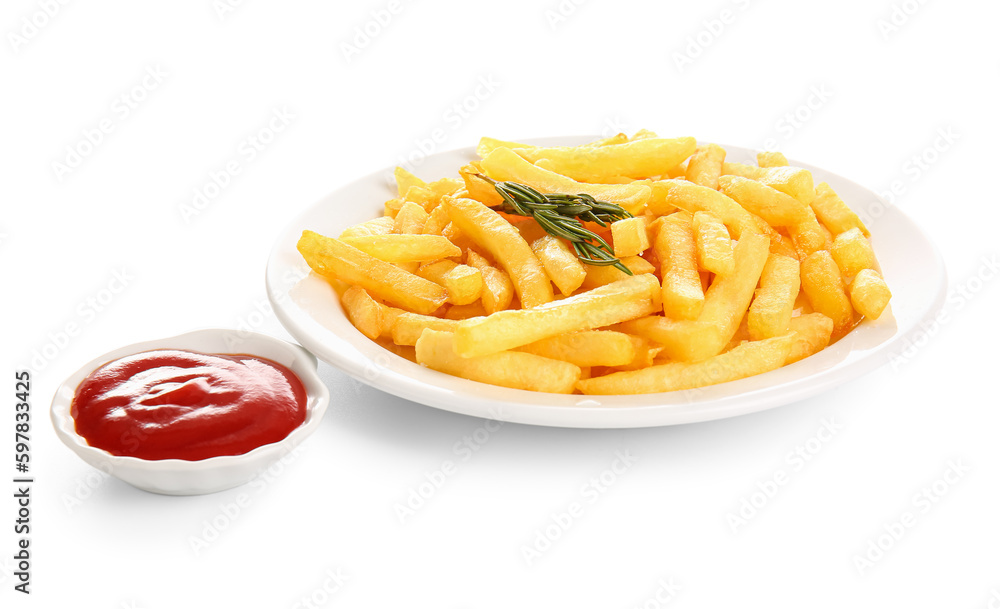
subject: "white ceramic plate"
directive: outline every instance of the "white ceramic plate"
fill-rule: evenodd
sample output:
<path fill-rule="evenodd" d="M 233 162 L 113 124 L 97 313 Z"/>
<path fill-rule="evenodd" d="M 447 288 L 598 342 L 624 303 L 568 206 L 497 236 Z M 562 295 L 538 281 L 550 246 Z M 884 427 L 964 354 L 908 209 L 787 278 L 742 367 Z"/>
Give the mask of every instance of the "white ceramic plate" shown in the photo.
<path fill-rule="evenodd" d="M 634 396 L 555 395 L 503 388 L 471 381 L 430 370 L 384 350 L 357 331 L 347 319 L 330 285 L 312 273 L 294 246 L 304 228 L 335 237 L 343 228 L 380 215 L 384 201 L 395 196 L 391 168 L 359 179 L 323 198 L 292 222 L 280 236 L 270 255 L 266 272 L 267 290 L 279 320 L 301 344 L 325 361 L 370 386 L 419 403 L 464 414 L 535 425 L 599 428 L 658 426 L 712 420 L 764 410 L 814 395 L 879 367 L 901 350 L 904 338 L 942 306 L 947 279 L 942 259 L 924 233 L 905 215 L 866 188 L 822 169 L 795 162 L 791 164 L 811 169 L 817 183 L 827 181 L 855 211 L 869 210 L 873 245 L 893 297 L 890 307 L 876 322 L 866 321 L 836 344 L 811 357 L 766 374 L 700 389 Z M 429 156 L 413 172 L 428 180 L 457 175 L 458 167 L 477 158 L 472 147 Z M 728 160 L 754 162 L 755 151 L 727 145 Z M 538 145 L 574 145 L 595 139 L 579 137 L 531 140 Z"/>

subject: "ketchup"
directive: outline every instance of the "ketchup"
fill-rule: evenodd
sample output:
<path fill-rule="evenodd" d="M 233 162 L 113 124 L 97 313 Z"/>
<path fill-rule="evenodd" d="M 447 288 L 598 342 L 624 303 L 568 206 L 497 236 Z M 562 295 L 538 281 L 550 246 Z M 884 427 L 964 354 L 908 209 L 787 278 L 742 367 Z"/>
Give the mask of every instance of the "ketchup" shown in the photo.
<path fill-rule="evenodd" d="M 306 392 L 300 379 L 287 367 L 267 359 L 248 355 L 206 354 L 181 350 L 155 350 L 127 356 L 103 365 L 83 380 L 77 388 L 71 407 L 77 433 L 91 445 L 115 455 L 154 460 L 170 459 L 199 460 L 218 456 L 243 454 L 263 445 L 282 440 L 306 419 Z"/>

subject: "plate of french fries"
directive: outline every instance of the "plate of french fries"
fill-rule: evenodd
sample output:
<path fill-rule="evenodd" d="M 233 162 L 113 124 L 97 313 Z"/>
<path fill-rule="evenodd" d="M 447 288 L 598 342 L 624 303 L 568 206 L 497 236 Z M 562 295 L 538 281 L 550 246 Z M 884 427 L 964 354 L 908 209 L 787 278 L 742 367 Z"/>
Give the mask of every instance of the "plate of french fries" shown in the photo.
<path fill-rule="evenodd" d="M 692 137 L 661 137 L 644 129 L 631 136 L 508 141 L 484 136 L 476 147 L 429 155 L 418 167 L 389 169 L 352 182 L 310 207 L 285 230 L 273 249 L 265 274 L 269 295 L 279 320 L 303 346 L 357 380 L 414 402 L 465 414 L 530 424 L 575 427 L 642 427 L 711 420 L 763 410 L 814 395 L 892 361 L 899 365 L 905 338 L 942 306 L 946 283 L 943 261 L 923 232 L 901 212 L 868 189 L 822 169 L 787 160 L 782 154 L 701 142 Z"/>

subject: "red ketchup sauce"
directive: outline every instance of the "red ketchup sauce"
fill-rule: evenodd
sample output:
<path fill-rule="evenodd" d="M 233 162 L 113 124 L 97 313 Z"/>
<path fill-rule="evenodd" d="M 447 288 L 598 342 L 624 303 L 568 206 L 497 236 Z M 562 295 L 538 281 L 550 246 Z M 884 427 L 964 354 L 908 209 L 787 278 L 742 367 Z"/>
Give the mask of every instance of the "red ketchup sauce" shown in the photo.
<path fill-rule="evenodd" d="M 117 455 L 153 460 L 171 459 L 198 460 L 219 456 L 244 454 L 260 446 L 282 440 L 306 419 L 306 392 L 300 379 L 288 368 L 270 360 L 248 355 L 206 354 L 181 350 L 155 350 L 127 356 L 103 365 L 83 380 L 77 388 L 71 407 L 77 433 L 91 445 Z"/>

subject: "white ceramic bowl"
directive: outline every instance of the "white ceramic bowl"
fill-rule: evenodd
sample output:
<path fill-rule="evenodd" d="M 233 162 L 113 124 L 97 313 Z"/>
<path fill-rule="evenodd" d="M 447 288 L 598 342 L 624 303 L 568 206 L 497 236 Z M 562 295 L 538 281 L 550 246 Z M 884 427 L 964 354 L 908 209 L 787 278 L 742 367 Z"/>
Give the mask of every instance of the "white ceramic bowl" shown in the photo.
<path fill-rule="evenodd" d="M 317 428 L 329 404 L 329 392 L 316 373 L 317 359 L 302 347 L 265 335 L 221 329 L 205 329 L 167 338 L 133 344 L 107 353 L 89 362 L 68 378 L 56 391 L 50 411 L 52 421 L 59 438 L 87 463 L 138 488 L 155 493 L 174 495 L 192 495 L 212 493 L 241 485 L 291 451 Z M 182 349 L 207 353 L 246 354 L 267 358 L 291 369 L 303 383 L 307 394 L 307 412 L 305 421 L 281 441 L 264 445 L 242 455 L 223 456 L 194 461 L 177 459 L 151 460 L 115 455 L 91 446 L 75 430 L 75 423 L 70 413 L 71 405 L 77 387 L 93 370 L 110 361 L 129 355 L 156 349 Z"/>

